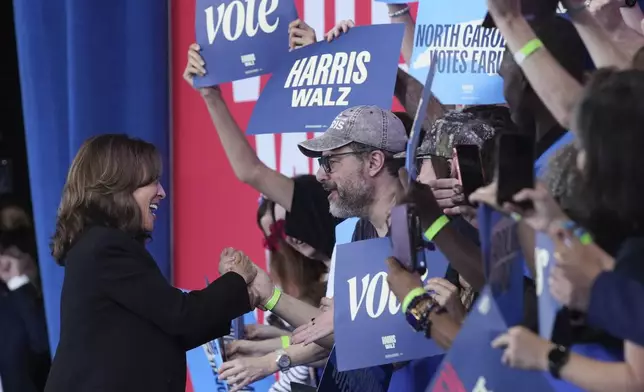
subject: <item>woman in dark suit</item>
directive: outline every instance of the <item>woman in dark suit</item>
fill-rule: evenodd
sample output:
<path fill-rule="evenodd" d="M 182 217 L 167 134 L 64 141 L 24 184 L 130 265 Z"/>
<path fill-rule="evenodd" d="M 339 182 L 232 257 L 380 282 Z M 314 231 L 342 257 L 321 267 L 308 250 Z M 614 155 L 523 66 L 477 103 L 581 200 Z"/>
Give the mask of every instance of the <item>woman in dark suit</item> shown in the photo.
<path fill-rule="evenodd" d="M 262 301 L 250 285 L 257 274 L 257 268 L 242 254 L 232 250 L 222 252 L 219 268 L 223 275 L 204 289 L 185 293 L 169 284 L 146 249 L 145 243 L 154 226 L 155 214 L 165 193 L 159 182 L 161 171 L 160 157 L 153 145 L 124 135 L 103 135 L 89 139 L 81 147 L 70 168 L 59 208 L 55 235 L 52 240 L 52 255 L 66 269 L 61 300 L 61 336 L 46 387 L 46 392 L 102 391 L 127 392 L 153 391 L 184 392 L 186 384 L 186 365 L 185 352 L 215 338 L 228 334 L 231 320 L 250 311 Z"/>

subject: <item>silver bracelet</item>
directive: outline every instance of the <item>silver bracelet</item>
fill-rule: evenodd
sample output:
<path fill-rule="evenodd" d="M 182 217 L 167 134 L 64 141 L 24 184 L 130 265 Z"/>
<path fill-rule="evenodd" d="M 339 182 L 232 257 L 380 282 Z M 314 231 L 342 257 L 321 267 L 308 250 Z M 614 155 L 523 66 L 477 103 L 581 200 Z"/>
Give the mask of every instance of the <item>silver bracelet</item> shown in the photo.
<path fill-rule="evenodd" d="M 407 6 L 406 7 L 397 11 L 389 13 L 388 16 L 391 18 L 401 16 L 405 14 L 409 13 L 411 7 Z"/>

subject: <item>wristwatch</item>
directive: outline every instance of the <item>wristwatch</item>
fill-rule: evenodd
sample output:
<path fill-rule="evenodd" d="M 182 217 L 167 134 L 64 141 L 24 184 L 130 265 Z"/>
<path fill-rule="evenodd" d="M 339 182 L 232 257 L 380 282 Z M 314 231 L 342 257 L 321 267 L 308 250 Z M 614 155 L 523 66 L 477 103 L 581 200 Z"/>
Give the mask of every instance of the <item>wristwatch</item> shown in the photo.
<path fill-rule="evenodd" d="M 285 350 L 278 350 L 277 352 L 277 356 L 276 363 L 278 367 L 278 368 L 281 372 L 285 372 L 289 370 L 291 366 L 291 359 L 288 355 Z"/>
<path fill-rule="evenodd" d="M 624 0 L 624 5 L 620 6 L 626 8 L 631 8 L 635 6 L 636 5 L 638 1 L 636 0 Z"/>
<path fill-rule="evenodd" d="M 427 328 L 427 324 L 429 321 L 429 315 L 431 312 L 437 305 L 428 292 L 415 298 L 410 304 L 405 315 L 408 323 L 416 332 L 425 331 Z"/>
<path fill-rule="evenodd" d="M 560 375 L 561 369 L 565 366 L 569 359 L 570 355 L 569 349 L 560 345 L 558 345 L 549 352 L 548 357 L 548 369 L 551 375 L 556 379 L 560 379 Z"/>

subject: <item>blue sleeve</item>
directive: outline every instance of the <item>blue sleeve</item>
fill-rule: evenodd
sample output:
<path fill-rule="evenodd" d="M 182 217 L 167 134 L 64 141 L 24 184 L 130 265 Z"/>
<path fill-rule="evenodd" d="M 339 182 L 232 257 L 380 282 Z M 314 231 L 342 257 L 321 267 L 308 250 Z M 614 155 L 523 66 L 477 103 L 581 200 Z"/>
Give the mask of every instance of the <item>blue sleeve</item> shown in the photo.
<path fill-rule="evenodd" d="M 644 346 L 644 308 L 641 304 L 641 300 L 644 296 L 644 285 L 636 281 L 615 272 L 603 272 L 596 280 L 591 290 L 587 319 L 588 323 L 592 326 L 600 328 L 615 337 L 634 342 L 639 345 Z"/>

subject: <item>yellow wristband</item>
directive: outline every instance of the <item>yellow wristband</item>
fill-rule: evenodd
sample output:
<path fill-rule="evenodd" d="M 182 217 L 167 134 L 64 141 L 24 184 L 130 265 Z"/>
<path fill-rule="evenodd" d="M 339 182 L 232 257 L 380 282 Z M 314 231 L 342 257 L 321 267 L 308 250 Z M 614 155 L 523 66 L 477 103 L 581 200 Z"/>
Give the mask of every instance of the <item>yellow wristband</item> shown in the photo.
<path fill-rule="evenodd" d="M 281 336 L 281 344 L 283 349 L 285 349 L 289 347 L 290 345 L 290 336 Z"/>
<path fill-rule="evenodd" d="M 443 215 L 432 223 L 429 228 L 425 231 L 424 235 L 428 241 L 433 241 L 434 237 L 450 222 L 449 218 L 445 215 Z"/>
<path fill-rule="evenodd" d="M 403 313 L 406 313 L 407 309 L 412 301 L 417 297 L 418 297 L 426 293 L 425 289 L 421 287 L 417 287 L 417 288 L 411 290 L 405 297 L 402 303 L 402 304 L 401 308 Z"/>
<path fill-rule="evenodd" d="M 280 289 L 276 287 L 275 287 L 272 295 L 268 302 L 264 305 L 264 309 L 271 312 L 276 305 L 280 298 L 282 293 Z"/>
<path fill-rule="evenodd" d="M 522 47 L 519 51 L 514 54 L 514 58 L 517 65 L 521 65 L 525 60 L 527 58 L 539 49 L 543 47 L 543 44 L 541 40 L 537 38 L 531 40 Z"/>

